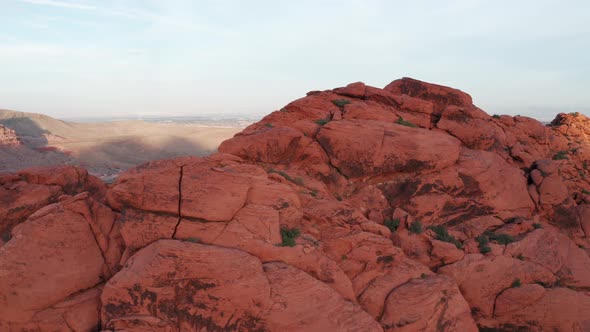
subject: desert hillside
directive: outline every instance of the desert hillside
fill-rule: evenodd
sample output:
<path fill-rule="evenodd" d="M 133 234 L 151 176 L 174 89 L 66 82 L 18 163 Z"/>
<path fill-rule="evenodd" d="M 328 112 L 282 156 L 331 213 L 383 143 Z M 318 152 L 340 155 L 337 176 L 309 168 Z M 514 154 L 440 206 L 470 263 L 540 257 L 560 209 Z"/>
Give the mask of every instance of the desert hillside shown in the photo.
<path fill-rule="evenodd" d="M 0 330 L 147 331 L 479 331 L 590 331 L 590 218 L 589 147 L 590 119 L 580 114 L 559 114 L 549 126 L 524 116 L 490 115 L 474 105 L 471 97 L 460 90 L 405 78 L 378 89 L 359 82 L 329 91 L 314 91 L 276 111 L 221 144 L 218 152 L 207 157 L 186 157 L 150 162 L 124 172 L 109 187 L 80 167 L 38 168 L 0 176 Z"/>
<path fill-rule="evenodd" d="M 103 177 L 113 176 L 123 170 L 151 160 L 164 159 L 187 155 L 203 156 L 216 151 L 219 144 L 242 129 L 204 126 L 192 123 L 161 123 L 141 121 L 123 121 L 80 123 L 58 120 L 42 114 L 28 113 L 0 110 L 0 124 L 14 131 L 22 144 L 17 147 L 5 145 L 0 146 L 0 157 L 3 162 L 0 171 L 14 171 L 27 167 L 69 164 L 87 167 L 93 174 Z"/>

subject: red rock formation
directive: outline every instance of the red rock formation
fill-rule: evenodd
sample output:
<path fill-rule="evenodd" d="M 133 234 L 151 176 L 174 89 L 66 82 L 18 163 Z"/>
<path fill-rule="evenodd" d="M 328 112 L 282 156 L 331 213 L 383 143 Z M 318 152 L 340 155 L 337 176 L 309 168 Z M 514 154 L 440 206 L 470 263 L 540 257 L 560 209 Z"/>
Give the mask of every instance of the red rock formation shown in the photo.
<path fill-rule="evenodd" d="M 16 134 L 15 131 L 0 124 L 0 146 L 7 145 L 20 145 L 21 143 Z"/>
<path fill-rule="evenodd" d="M 549 127 L 526 117 L 490 116 L 472 104 L 471 96 L 458 90 L 405 78 L 378 89 L 359 82 L 329 91 L 313 92 L 262 119 L 220 146 L 220 153 L 204 158 L 189 157 L 148 163 L 126 172 L 108 189 L 80 168 L 36 169 L 0 176 L 0 225 L 3 233 L 0 251 L 0 330 L 91 330 L 96 327 L 116 331 L 225 331 L 475 331 L 479 328 L 537 331 L 585 331 L 590 329 L 590 182 L 586 181 L 590 159 L 590 119 L 578 114 L 560 114 Z"/>

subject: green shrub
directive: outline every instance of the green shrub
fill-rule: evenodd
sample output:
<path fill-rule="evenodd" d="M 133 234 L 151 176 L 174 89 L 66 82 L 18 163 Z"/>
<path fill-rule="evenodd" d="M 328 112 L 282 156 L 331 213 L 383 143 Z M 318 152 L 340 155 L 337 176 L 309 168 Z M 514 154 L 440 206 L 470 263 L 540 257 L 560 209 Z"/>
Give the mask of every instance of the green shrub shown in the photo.
<path fill-rule="evenodd" d="M 295 246 L 295 239 L 299 237 L 300 233 L 299 229 L 295 228 L 290 228 L 292 229 L 286 228 L 281 228 L 282 244 L 280 245 L 291 247 Z"/>
<path fill-rule="evenodd" d="M 265 126 L 269 128 L 273 128 L 274 127 L 272 123 L 266 123 Z"/>
<path fill-rule="evenodd" d="M 524 256 L 522 254 L 518 254 L 520 255 L 517 255 L 517 259 L 521 260 L 521 261 L 525 260 Z"/>
<path fill-rule="evenodd" d="M 583 189 L 582 192 L 583 194 L 590 195 L 590 191 L 585 189 Z"/>
<path fill-rule="evenodd" d="M 341 260 L 346 260 L 349 258 L 345 255 L 342 255 L 341 258 Z"/>
<path fill-rule="evenodd" d="M 336 106 L 340 108 L 342 108 L 346 105 L 352 103 L 348 100 L 346 99 L 335 99 L 337 100 L 332 100 L 332 103 Z"/>
<path fill-rule="evenodd" d="M 415 221 L 410 224 L 409 231 L 414 234 L 421 234 L 423 231 L 423 227 L 421 222 L 417 220 L 418 221 Z"/>
<path fill-rule="evenodd" d="M 290 176 L 290 175 L 283 171 L 278 171 L 274 169 L 271 169 L 267 172 L 270 173 L 275 173 L 280 175 L 289 181 L 300 186 L 303 186 L 304 184 L 304 180 L 300 177 L 294 178 Z"/>
<path fill-rule="evenodd" d="M 434 226 L 429 226 L 428 228 L 432 230 L 436 233 L 436 235 L 435 239 L 438 240 L 451 243 L 455 245 L 458 249 L 462 249 L 462 243 L 455 238 L 454 236 L 450 235 L 445 227 L 441 225 L 438 225 Z"/>
<path fill-rule="evenodd" d="M 500 119 L 500 115 L 496 114 L 495 114 L 491 117 L 498 119 Z"/>
<path fill-rule="evenodd" d="M 490 251 L 491 253 L 491 248 L 489 246 L 485 245 L 484 246 L 480 246 L 480 253 L 485 254 L 489 253 Z"/>
<path fill-rule="evenodd" d="M 565 160 L 570 159 L 567 157 L 568 153 L 568 152 L 564 150 L 560 151 L 558 151 L 553 157 L 552 159 L 555 160 Z"/>
<path fill-rule="evenodd" d="M 533 223 L 533 227 L 536 229 L 540 229 L 543 228 L 541 224 L 539 223 Z"/>
<path fill-rule="evenodd" d="M 400 222 L 400 219 L 398 218 L 394 218 L 396 219 L 385 219 L 384 222 L 384 226 L 385 226 L 389 228 L 391 232 L 395 232 L 399 226 Z"/>
<path fill-rule="evenodd" d="M 396 121 L 395 123 L 406 126 L 414 128 L 418 127 L 417 126 L 411 122 L 404 120 L 403 117 L 400 116 Z"/>
<path fill-rule="evenodd" d="M 201 240 L 198 238 L 194 237 L 190 237 L 185 240 L 187 242 L 197 243 L 201 243 Z"/>
<path fill-rule="evenodd" d="M 310 191 L 310 195 L 315 198 L 319 197 L 318 196 L 318 191 L 315 189 L 314 189 Z"/>
<path fill-rule="evenodd" d="M 420 276 L 421 279 L 424 279 L 428 276 L 424 273 L 422 273 Z"/>
<path fill-rule="evenodd" d="M 507 234 L 502 233 L 498 234 L 488 231 L 487 231 L 483 234 L 488 237 L 489 237 L 489 240 L 494 241 L 495 241 L 500 244 L 505 245 L 506 245 L 515 241 L 513 237 Z"/>
<path fill-rule="evenodd" d="M 329 120 L 331 119 L 327 119 L 328 118 L 324 119 L 320 119 L 315 121 L 315 123 L 321 126 L 323 126 L 331 121 Z"/>
<path fill-rule="evenodd" d="M 485 235 L 481 235 L 476 238 L 476 242 L 477 241 L 481 253 L 484 254 L 489 253 L 491 250 L 492 249 L 488 246 L 489 242 L 489 238 Z"/>
<path fill-rule="evenodd" d="M 521 286 L 521 280 L 517 278 L 518 279 L 515 279 L 511 285 L 512 288 L 517 288 Z"/>
<path fill-rule="evenodd" d="M 377 262 L 378 263 L 386 263 L 384 264 L 390 263 L 394 261 L 394 259 L 392 255 L 385 255 L 387 256 L 382 256 L 378 257 Z"/>

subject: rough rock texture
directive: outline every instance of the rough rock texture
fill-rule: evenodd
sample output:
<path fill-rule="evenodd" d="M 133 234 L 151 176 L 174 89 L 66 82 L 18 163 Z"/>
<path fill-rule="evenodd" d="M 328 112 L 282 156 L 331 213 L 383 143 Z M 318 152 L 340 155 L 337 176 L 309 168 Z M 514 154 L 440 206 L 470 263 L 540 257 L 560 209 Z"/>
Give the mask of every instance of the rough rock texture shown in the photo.
<path fill-rule="evenodd" d="M 13 146 L 14 145 L 20 145 L 21 143 L 16 134 L 15 131 L 0 124 L 0 146 L 7 145 Z"/>
<path fill-rule="evenodd" d="M 549 127 L 527 117 L 488 114 L 474 105 L 470 96 L 459 90 L 405 78 L 380 89 L 358 82 L 329 91 L 314 91 L 262 119 L 220 146 L 219 153 L 204 158 L 188 157 L 151 162 L 125 172 L 108 188 L 81 168 L 30 169 L 0 177 L 0 330 L 215 331 L 468 331 L 590 331 L 590 183 L 586 180 L 590 161 L 590 120 L 581 114 L 559 114 Z"/>

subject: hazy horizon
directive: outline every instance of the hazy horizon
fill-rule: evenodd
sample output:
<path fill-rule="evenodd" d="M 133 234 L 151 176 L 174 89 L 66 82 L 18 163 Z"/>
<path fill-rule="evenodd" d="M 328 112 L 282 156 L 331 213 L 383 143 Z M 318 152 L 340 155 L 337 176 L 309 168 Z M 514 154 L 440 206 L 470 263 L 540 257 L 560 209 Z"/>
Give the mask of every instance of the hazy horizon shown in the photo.
<path fill-rule="evenodd" d="M 40 113 L 60 118 L 208 115 L 256 116 L 269 113 L 312 90 L 329 89 L 357 81 L 379 87 L 404 76 L 457 88 L 471 94 L 475 104 L 489 113 L 520 114 L 550 121 L 557 112 L 590 112 L 590 67 L 587 55 L 590 48 L 590 29 L 585 21 L 590 15 L 590 3 L 579 1 L 560 2 L 552 1 L 449 1 L 443 6 L 434 1 L 407 2 L 393 1 L 303 1 L 292 3 L 264 1 L 124 1 L 3 0 L 0 27 L 0 67 L 3 77 L 0 87 L 0 108 Z"/>

